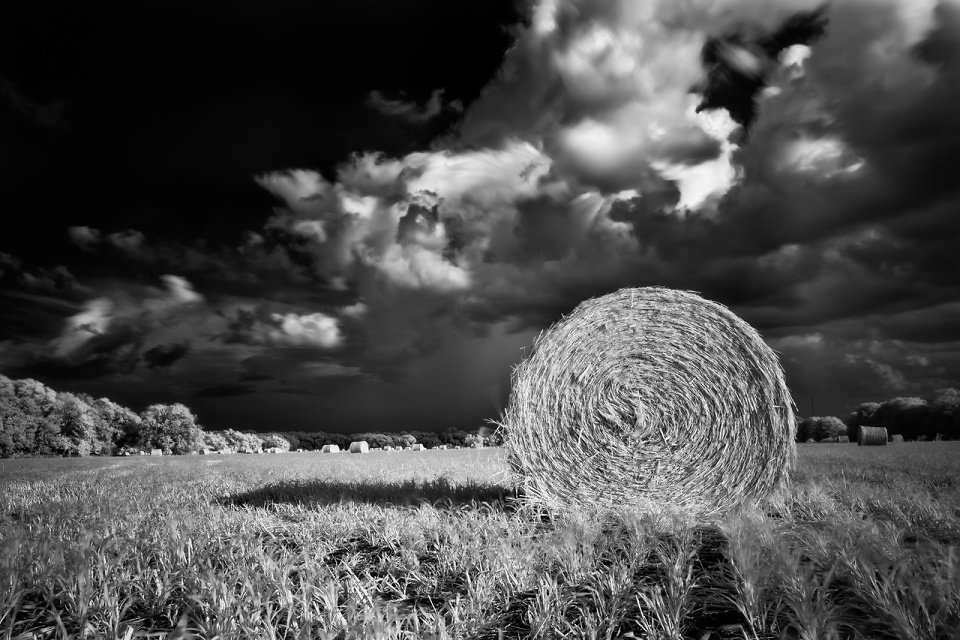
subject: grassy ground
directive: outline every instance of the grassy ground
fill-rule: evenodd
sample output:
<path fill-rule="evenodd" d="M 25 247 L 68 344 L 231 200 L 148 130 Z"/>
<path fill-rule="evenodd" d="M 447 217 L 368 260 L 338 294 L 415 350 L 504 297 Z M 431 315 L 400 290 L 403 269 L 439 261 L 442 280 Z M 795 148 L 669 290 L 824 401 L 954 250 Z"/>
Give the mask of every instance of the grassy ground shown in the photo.
<path fill-rule="evenodd" d="M 801 638 L 956 639 L 960 628 L 960 443 L 910 443 L 882 448 L 847 445 L 803 445 L 791 487 L 756 511 L 701 524 L 625 512 L 599 522 L 575 515 L 556 520 L 512 505 L 501 450 L 206 456 L 0 461 L 0 632 L 2 637 L 401 638 Z"/>

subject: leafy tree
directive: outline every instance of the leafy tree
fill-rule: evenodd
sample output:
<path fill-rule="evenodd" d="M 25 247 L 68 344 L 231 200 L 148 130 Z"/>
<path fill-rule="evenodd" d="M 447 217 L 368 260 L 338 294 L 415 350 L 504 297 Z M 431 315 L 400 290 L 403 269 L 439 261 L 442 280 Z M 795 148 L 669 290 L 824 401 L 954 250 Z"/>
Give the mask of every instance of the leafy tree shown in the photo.
<path fill-rule="evenodd" d="M 203 446 L 213 450 L 224 450 L 230 448 L 227 439 L 222 432 L 216 431 L 204 431 L 201 440 Z"/>
<path fill-rule="evenodd" d="M 953 388 L 943 388 L 934 392 L 928 404 L 931 414 L 932 429 L 947 439 L 960 439 L 960 390 Z"/>
<path fill-rule="evenodd" d="M 96 438 L 92 453 L 102 455 L 107 455 L 115 453 L 126 447 L 130 447 L 136 443 L 139 438 L 141 422 L 139 415 L 128 408 L 118 404 L 106 398 L 99 398 L 89 403 L 100 419 L 95 422 Z"/>
<path fill-rule="evenodd" d="M 24 412 L 14 398 L 0 396 L 0 457 L 8 458 L 32 455 L 37 448 L 36 435 L 39 419 Z"/>
<path fill-rule="evenodd" d="M 57 393 L 42 383 L 36 380 L 28 378 L 14 381 L 15 396 L 23 403 L 24 410 L 34 415 L 40 415 L 47 416 L 53 409 L 57 400 Z"/>
<path fill-rule="evenodd" d="M 356 441 L 366 441 L 371 448 L 381 448 L 385 446 L 392 446 L 394 442 L 394 438 L 390 435 L 376 432 L 365 432 L 361 433 L 358 433 L 353 436 Z"/>
<path fill-rule="evenodd" d="M 463 446 L 468 433 L 466 431 L 454 428 L 451 427 L 440 433 L 439 436 L 442 443 L 452 446 Z"/>
<path fill-rule="evenodd" d="M 856 410 L 857 418 L 856 427 L 863 426 L 875 426 L 874 421 L 874 417 L 881 404 L 876 402 L 864 402 Z"/>
<path fill-rule="evenodd" d="M 400 438 L 399 438 L 401 445 L 405 447 L 409 447 L 416 443 L 417 441 L 416 437 L 409 433 L 407 434 L 402 434 Z"/>
<path fill-rule="evenodd" d="M 280 434 L 274 433 L 269 434 L 265 434 L 260 438 L 263 449 L 279 448 L 283 451 L 290 451 L 290 442 Z"/>
<path fill-rule="evenodd" d="M 935 428 L 929 419 L 930 413 L 925 400 L 915 397 L 899 397 L 883 402 L 872 417 L 876 426 L 887 428 L 889 434 L 902 434 L 905 439 L 912 440 L 922 437 L 932 439 L 935 435 Z"/>
<path fill-rule="evenodd" d="M 232 429 L 228 429 L 221 432 L 227 443 L 228 448 L 234 451 L 247 450 L 257 450 L 261 448 L 261 439 L 257 434 L 247 433 L 242 433 Z"/>
<path fill-rule="evenodd" d="M 143 447 L 162 449 L 164 453 L 185 454 L 197 449 L 201 442 L 202 430 L 196 422 L 196 418 L 186 406 L 178 403 L 173 405 L 159 404 L 151 405 L 142 413 L 142 424 L 140 442 Z"/>
<path fill-rule="evenodd" d="M 819 440 L 823 440 L 827 438 L 834 438 L 841 435 L 846 435 L 848 429 L 846 424 L 838 418 L 832 416 L 818 418 L 813 427 L 813 437 Z"/>
<path fill-rule="evenodd" d="M 278 434 L 288 441 L 288 450 L 297 450 L 301 448 L 301 441 L 297 434 L 292 432 L 285 432 Z"/>
<path fill-rule="evenodd" d="M 54 413 L 60 421 L 60 432 L 67 440 L 69 444 L 68 455 L 88 456 L 92 452 L 97 430 L 95 424 L 97 417 L 91 407 L 85 402 L 73 394 L 65 392 L 58 395 L 54 408 Z"/>
<path fill-rule="evenodd" d="M 474 445 L 483 446 L 484 441 L 483 437 L 472 433 L 467 436 L 465 440 L 465 444 L 472 447 Z"/>
<path fill-rule="evenodd" d="M 438 434 L 434 432 L 420 431 L 413 431 L 410 435 L 414 437 L 417 442 L 429 448 L 433 448 L 442 444 L 442 442 Z"/>
<path fill-rule="evenodd" d="M 312 450 L 318 450 L 326 443 L 327 434 L 320 432 L 297 432 L 296 436 L 299 440 L 299 444 L 298 448 L 302 448 Z"/>

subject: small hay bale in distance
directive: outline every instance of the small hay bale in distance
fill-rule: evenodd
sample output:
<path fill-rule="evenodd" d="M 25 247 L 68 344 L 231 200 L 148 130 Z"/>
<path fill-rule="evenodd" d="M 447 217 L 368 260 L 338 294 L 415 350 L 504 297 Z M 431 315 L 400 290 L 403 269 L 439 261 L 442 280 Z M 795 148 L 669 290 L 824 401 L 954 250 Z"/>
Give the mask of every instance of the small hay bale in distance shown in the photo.
<path fill-rule="evenodd" d="M 723 306 L 690 292 L 654 287 L 622 290 L 584 302 L 537 338 L 528 356 L 513 370 L 511 396 L 499 426 L 510 466 L 525 500 L 551 510 L 596 509 L 605 511 L 669 509 L 702 516 L 726 512 L 763 498 L 783 483 L 796 457 L 794 407 L 778 358 L 750 325 Z"/>
<path fill-rule="evenodd" d="M 162 456 L 164 452 L 160 449 L 152 449 L 150 453 L 151 456 Z"/>
<path fill-rule="evenodd" d="M 838 436 L 837 440 L 839 444 L 840 443 L 849 443 L 850 441 L 849 436 L 843 435 L 845 436 Z"/>
<path fill-rule="evenodd" d="M 903 435 L 899 434 L 893 434 L 890 438 L 891 443 L 903 443 L 904 439 Z"/>
<path fill-rule="evenodd" d="M 416 451 L 421 451 L 425 450 L 425 448 L 423 444 L 419 443 L 416 443 L 411 446 L 411 450 Z"/>
<path fill-rule="evenodd" d="M 370 448 L 367 441 L 355 441 L 350 443 L 349 452 L 352 453 L 369 453 Z"/>
<path fill-rule="evenodd" d="M 888 442 L 888 436 L 887 429 L 883 427 L 860 426 L 858 434 L 858 446 L 886 446 Z"/>
<path fill-rule="evenodd" d="M 336 453 L 340 452 L 339 446 L 335 444 L 327 444 L 322 447 L 322 453 Z"/>

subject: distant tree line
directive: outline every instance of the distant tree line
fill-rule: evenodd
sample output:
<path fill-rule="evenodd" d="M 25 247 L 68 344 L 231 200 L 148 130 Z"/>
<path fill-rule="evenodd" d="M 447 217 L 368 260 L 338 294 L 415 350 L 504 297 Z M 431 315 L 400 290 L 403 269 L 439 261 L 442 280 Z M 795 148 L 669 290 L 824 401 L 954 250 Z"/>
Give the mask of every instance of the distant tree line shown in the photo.
<path fill-rule="evenodd" d="M 343 449 L 349 448 L 350 442 L 364 440 L 373 448 L 412 446 L 418 443 L 431 448 L 441 445 L 454 446 L 470 446 L 475 443 L 493 446 L 502 444 L 500 436 L 482 428 L 478 434 L 451 428 L 439 433 L 426 431 L 402 431 L 398 433 L 367 432 L 352 434 L 317 432 L 281 432 L 279 435 L 288 440 L 292 449 L 316 450 L 327 444 L 334 444 Z"/>
<path fill-rule="evenodd" d="M 797 425 L 797 440 L 803 442 L 813 439 L 818 441 L 842 435 L 848 435 L 855 441 L 860 426 L 886 427 L 888 435 L 899 434 L 906 440 L 922 441 L 927 440 L 960 440 L 960 390 L 952 387 L 936 390 L 929 398 L 911 397 L 898 397 L 882 402 L 867 402 L 860 405 L 843 420 L 836 417 L 810 417 L 799 419 Z"/>
<path fill-rule="evenodd" d="M 347 449 L 352 441 L 366 440 L 371 447 L 423 445 L 433 447 L 443 444 L 451 446 L 469 446 L 474 443 L 495 445 L 502 444 L 489 428 L 481 428 L 475 433 L 454 429 L 441 432 L 413 431 L 397 433 L 367 433 L 349 434 L 314 432 L 282 432 L 260 433 L 234 430 L 208 431 L 203 429 L 190 409 L 182 404 L 154 404 L 139 413 L 105 398 L 96 399 L 84 393 L 57 392 L 35 379 L 12 380 L 0 374 L 0 457 L 114 455 L 159 449 L 165 454 L 186 454 L 204 449 L 233 451 L 292 450 L 318 450 L 328 443 Z"/>

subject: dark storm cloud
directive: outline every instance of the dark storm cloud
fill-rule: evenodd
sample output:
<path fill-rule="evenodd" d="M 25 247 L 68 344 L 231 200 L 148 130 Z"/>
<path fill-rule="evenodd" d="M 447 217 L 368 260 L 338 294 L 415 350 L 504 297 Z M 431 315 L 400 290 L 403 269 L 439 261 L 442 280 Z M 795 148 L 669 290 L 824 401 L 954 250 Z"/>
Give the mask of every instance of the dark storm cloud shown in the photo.
<path fill-rule="evenodd" d="M 108 229 L 76 226 L 70 233 L 84 260 L 116 260 L 140 274 L 179 273 L 204 294 L 204 305 L 142 324 L 111 296 L 91 298 L 52 347 L 64 362 L 126 361 L 124 356 L 189 341 L 192 349 L 169 374 L 186 388 L 202 374 L 206 389 L 255 388 L 240 382 L 284 380 L 291 407 L 322 407 L 338 420 L 359 424 L 367 418 L 423 419 L 426 411 L 467 420 L 484 412 L 468 392 L 497 383 L 531 337 L 585 299 L 628 286 L 658 285 L 693 290 L 729 306 L 759 330 L 783 356 L 791 386 L 797 393 L 912 393 L 958 381 L 956 311 L 960 227 L 954 214 L 960 205 L 960 123 L 953 114 L 960 99 L 960 11 L 946 3 L 882 0 L 875 3 L 743 0 L 680 3 L 543 0 L 532 5 L 529 24 L 517 29 L 500 74 L 467 109 L 456 133 L 436 140 L 430 150 L 393 156 L 378 152 L 352 154 L 334 171 L 294 168 L 259 173 L 255 181 L 278 202 L 237 244 L 167 239 L 120 224 Z M 424 106 L 372 96 L 377 108 L 401 118 L 425 118 L 441 109 L 440 93 Z"/>
<path fill-rule="evenodd" d="M 313 395 L 308 390 L 297 387 L 279 387 L 277 388 L 273 388 L 266 390 L 268 391 L 276 393 L 296 395 Z"/>
<path fill-rule="evenodd" d="M 256 389 L 247 385 L 237 384 L 235 385 L 223 385 L 204 388 L 197 392 L 197 397 L 212 398 L 217 398 L 241 396 L 256 393 Z"/>
<path fill-rule="evenodd" d="M 9 291 L 16 289 L 34 293 L 57 294 L 70 299 L 75 299 L 88 294 L 92 291 L 80 283 L 74 274 L 66 267 L 62 265 L 47 267 L 28 264 L 15 256 L 7 253 L 0 253 L 0 287 Z"/>
<path fill-rule="evenodd" d="M 64 129 L 69 128 L 62 114 L 66 103 L 60 101 L 45 104 L 39 104 L 30 100 L 21 93 L 13 83 L 0 77 L 0 97 L 4 98 L 7 105 L 27 121 L 46 127 L 57 129 Z"/>
<path fill-rule="evenodd" d="M 308 253 L 295 239 L 280 237 L 268 230 L 264 233 L 248 232 L 242 242 L 233 246 L 214 245 L 203 240 L 187 241 L 159 238 L 149 238 L 141 232 L 133 229 L 108 233 L 90 227 L 76 226 L 69 229 L 71 241 L 82 249 L 110 259 L 114 265 L 117 259 L 128 261 L 127 267 L 155 276 L 172 271 L 182 273 L 194 280 L 225 294 L 240 295 L 265 295 L 269 292 L 285 292 L 298 287 L 308 287 L 314 294 L 322 283 L 313 272 L 313 266 Z"/>
<path fill-rule="evenodd" d="M 770 33 L 759 33 L 751 34 L 738 31 L 708 38 L 701 53 L 703 63 L 707 70 L 706 78 L 698 92 L 704 96 L 697 110 L 726 109 L 734 120 L 743 126 L 747 132 L 756 116 L 756 104 L 759 92 L 766 85 L 768 74 L 779 65 L 777 56 L 789 46 L 811 44 L 824 34 L 827 22 L 825 6 L 810 12 L 802 12 L 790 17 Z"/>
<path fill-rule="evenodd" d="M 117 289 L 106 296 L 89 299 L 79 311 L 61 319 L 59 335 L 45 343 L 37 344 L 30 349 L 31 357 L 25 362 L 21 360 L 20 365 L 42 374 L 58 377 L 94 377 L 117 373 L 131 373 L 137 368 L 147 341 L 166 331 L 174 333 L 181 331 L 195 313 L 203 298 L 193 290 L 189 282 L 176 276 L 165 276 L 163 289 L 142 286 Z M 179 349 L 150 348 L 144 358 L 153 365 L 177 355 Z"/>
<path fill-rule="evenodd" d="M 240 376 L 240 382 L 253 382 L 270 381 L 275 379 L 275 377 L 270 375 L 265 374 L 251 373 L 247 373 Z"/>
<path fill-rule="evenodd" d="M 158 345 L 147 350 L 143 354 L 143 358 L 149 369 L 168 368 L 181 359 L 190 351 L 190 344 L 185 342 L 165 345 Z"/>

